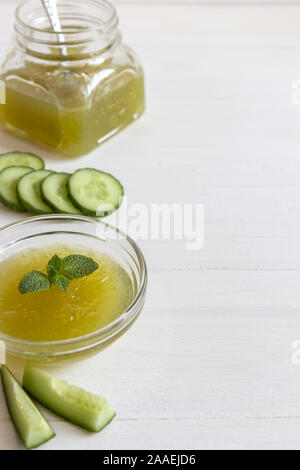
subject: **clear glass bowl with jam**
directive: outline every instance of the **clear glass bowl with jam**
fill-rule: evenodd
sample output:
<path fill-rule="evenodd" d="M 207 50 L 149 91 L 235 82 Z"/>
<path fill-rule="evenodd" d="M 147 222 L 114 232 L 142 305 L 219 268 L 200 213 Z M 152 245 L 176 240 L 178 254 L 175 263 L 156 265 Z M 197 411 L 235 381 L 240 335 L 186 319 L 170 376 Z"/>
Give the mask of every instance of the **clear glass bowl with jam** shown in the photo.
<path fill-rule="evenodd" d="M 123 44 L 118 26 L 118 18 L 115 8 L 105 0 L 57 0 L 58 10 L 64 35 L 59 35 L 50 29 L 48 20 L 40 0 L 27 0 L 16 9 L 14 42 L 0 69 L 0 79 L 4 82 L 6 90 L 6 104 L 0 105 L 0 124 L 6 129 L 20 136 L 44 145 L 67 157 L 77 157 L 89 153 L 103 142 L 140 117 L 144 111 L 144 74 L 138 59 L 132 50 Z"/>
<path fill-rule="evenodd" d="M 126 332 L 138 318 L 144 305 L 147 285 L 147 270 L 144 258 L 136 243 L 114 228 L 96 219 L 80 216 L 54 215 L 46 215 L 26 219 L 0 229 L 0 346 L 4 343 L 8 357 L 23 359 L 35 363 L 50 363 L 60 361 L 78 359 L 97 353 L 109 345 Z M 33 269 L 46 272 L 47 261 L 54 253 L 63 256 L 71 254 L 83 254 L 92 257 L 99 265 L 98 271 L 85 278 L 72 281 L 69 289 L 64 293 L 53 285 L 50 291 L 43 291 L 22 295 L 18 290 L 18 284 L 25 273 Z"/>

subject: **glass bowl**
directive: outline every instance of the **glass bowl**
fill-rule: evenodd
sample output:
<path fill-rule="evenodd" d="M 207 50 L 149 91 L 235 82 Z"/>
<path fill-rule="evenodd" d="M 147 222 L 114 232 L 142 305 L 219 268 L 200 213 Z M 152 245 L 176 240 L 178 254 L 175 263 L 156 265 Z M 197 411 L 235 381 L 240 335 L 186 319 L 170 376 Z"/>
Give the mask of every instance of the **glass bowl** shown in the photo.
<path fill-rule="evenodd" d="M 33 248 L 37 249 L 56 244 L 62 244 L 77 248 L 81 246 L 87 249 L 102 253 L 109 256 L 122 266 L 131 278 L 134 290 L 134 299 L 126 311 L 116 320 L 105 327 L 89 334 L 71 339 L 49 342 L 43 342 L 29 341 L 13 337 L 0 333 L 0 341 L 4 343 L 7 355 L 19 358 L 34 363 L 50 363 L 73 359 L 79 359 L 97 353 L 112 343 L 127 331 L 133 324 L 140 314 L 144 305 L 147 285 L 147 268 L 143 254 L 135 242 L 117 229 L 97 219 L 81 216 L 59 215 L 45 215 L 26 219 L 4 227 L 0 231 L 0 261 L 25 249 Z"/>

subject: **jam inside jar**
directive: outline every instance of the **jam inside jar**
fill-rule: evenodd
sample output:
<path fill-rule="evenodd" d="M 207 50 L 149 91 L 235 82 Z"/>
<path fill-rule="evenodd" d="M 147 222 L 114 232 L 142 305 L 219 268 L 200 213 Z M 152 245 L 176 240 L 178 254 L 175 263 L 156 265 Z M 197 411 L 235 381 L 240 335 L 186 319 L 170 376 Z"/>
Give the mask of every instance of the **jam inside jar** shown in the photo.
<path fill-rule="evenodd" d="M 119 30 L 117 13 L 113 6 L 105 0 L 57 0 L 58 10 L 63 32 L 61 36 L 50 29 L 48 20 L 40 0 L 27 0 L 16 9 L 14 44 L 7 55 L 0 69 L 0 79 L 4 82 L 6 90 L 6 104 L 0 105 L 0 124 L 6 129 L 24 138 L 40 143 L 68 157 L 77 157 L 89 153 L 106 140 L 140 117 L 144 111 L 144 77 L 143 70 L 136 56 L 130 48 L 123 44 Z"/>

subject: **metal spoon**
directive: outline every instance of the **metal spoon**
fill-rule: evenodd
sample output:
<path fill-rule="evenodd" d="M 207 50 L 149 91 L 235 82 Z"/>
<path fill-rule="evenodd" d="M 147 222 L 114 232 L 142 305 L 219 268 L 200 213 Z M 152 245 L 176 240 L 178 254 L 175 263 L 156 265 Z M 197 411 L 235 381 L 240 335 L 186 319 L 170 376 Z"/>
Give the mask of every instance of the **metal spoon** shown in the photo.
<path fill-rule="evenodd" d="M 67 56 L 67 49 L 65 45 L 64 46 L 65 41 L 65 37 L 63 33 L 58 13 L 57 7 L 56 0 L 41 0 L 42 3 L 50 23 L 51 27 L 57 34 L 58 41 L 64 45 L 60 46 L 61 55 L 63 56 Z"/>

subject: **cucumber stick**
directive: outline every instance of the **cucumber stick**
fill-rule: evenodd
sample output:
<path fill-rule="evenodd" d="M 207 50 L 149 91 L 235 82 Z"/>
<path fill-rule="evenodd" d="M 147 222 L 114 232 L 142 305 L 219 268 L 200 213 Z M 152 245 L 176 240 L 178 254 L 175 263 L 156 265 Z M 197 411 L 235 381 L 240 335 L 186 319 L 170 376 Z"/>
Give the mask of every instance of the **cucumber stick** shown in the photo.
<path fill-rule="evenodd" d="M 72 201 L 84 214 L 93 216 L 102 217 L 107 216 L 119 208 L 121 204 L 124 195 L 124 191 L 123 187 L 118 180 L 109 174 L 95 169 L 80 169 L 74 172 L 69 178 L 68 183 L 69 196 Z"/>
<path fill-rule="evenodd" d="M 6 168 L 0 172 L 0 201 L 7 207 L 12 209 L 16 211 L 23 212 L 25 209 L 20 202 L 17 193 L 17 184 L 24 175 L 29 173 L 33 171 L 31 168 L 22 166 L 12 166 Z"/>
<path fill-rule="evenodd" d="M 113 420 L 115 413 L 105 399 L 84 390 L 76 386 L 69 385 L 68 383 L 55 377 L 50 374 L 27 364 L 24 371 L 23 386 L 29 394 L 43 405 L 58 415 L 79 426 L 93 432 L 99 432 Z"/>
<path fill-rule="evenodd" d="M 29 449 L 36 448 L 56 436 L 55 433 L 32 401 L 11 373 L 7 367 L 3 365 L 1 368 L 1 376 L 5 395 L 9 411 L 18 433 L 26 448 Z"/>
<path fill-rule="evenodd" d="M 41 193 L 41 184 L 43 180 L 51 174 L 53 174 L 53 172 L 49 170 L 37 170 L 23 176 L 19 181 L 17 185 L 17 191 L 19 199 L 22 205 L 29 211 L 38 214 L 48 214 L 53 213 L 53 210 L 43 201 Z"/>
<path fill-rule="evenodd" d="M 42 197 L 45 203 L 53 209 L 55 213 L 75 214 L 79 214 L 80 210 L 74 206 L 69 197 L 67 185 L 70 175 L 66 173 L 54 173 L 47 177 L 42 183 L 41 187 L 41 191 Z"/>
<path fill-rule="evenodd" d="M 39 157 L 33 154 L 16 151 L 7 153 L 0 155 L 0 172 L 5 168 L 12 166 L 24 166 L 29 167 L 35 170 L 43 169 L 45 165 L 43 160 Z"/>

